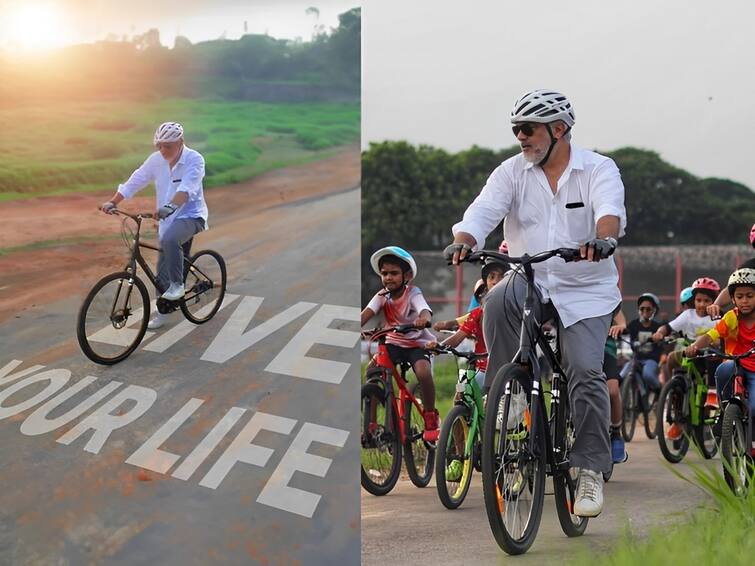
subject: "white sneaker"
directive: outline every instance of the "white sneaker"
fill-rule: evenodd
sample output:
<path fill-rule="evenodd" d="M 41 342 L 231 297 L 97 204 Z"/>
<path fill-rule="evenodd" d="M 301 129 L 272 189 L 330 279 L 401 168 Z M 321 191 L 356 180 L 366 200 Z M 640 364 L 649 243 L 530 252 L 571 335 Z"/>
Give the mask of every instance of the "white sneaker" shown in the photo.
<path fill-rule="evenodd" d="M 601 513 L 603 505 L 603 485 L 604 481 L 601 473 L 585 469 L 580 469 L 578 478 L 576 499 L 573 510 L 574 514 L 581 517 L 596 517 Z"/>
<path fill-rule="evenodd" d="M 183 284 L 178 283 L 174 283 L 160 296 L 164 299 L 171 301 L 176 301 L 182 298 L 185 294 L 185 290 Z"/>
<path fill-rule="evenodd" d="M 166 322 L 168 317 L 166 315 L 156 312 L 148 323 L 147 328 L 153 330 L 161 328 Z"/>

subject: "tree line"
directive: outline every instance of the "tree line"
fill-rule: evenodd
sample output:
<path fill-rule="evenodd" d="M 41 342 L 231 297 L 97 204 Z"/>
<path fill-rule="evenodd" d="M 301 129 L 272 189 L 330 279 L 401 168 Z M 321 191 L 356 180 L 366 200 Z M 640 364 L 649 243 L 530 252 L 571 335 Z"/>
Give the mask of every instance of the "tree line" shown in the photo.
<path fill-rule="evenodd" d="M 363 304 L 369 299 L 377 284 L 369 263 L 371 253 L 380 247 L 392 244 L 415 250 L 442 250 L 451 240 L 451 226 L 460 220 L 464 210 L 480 191 L 490 173 L 503 161 L 519 152 L 518 145 L 496 151 L 475 146 L 455 154 L 429 145 L 414 146 L 401 140 L 371 144 L 362 155 L 362 258 Z M 755 193 L 744 185 L 725 179 L 697 177 L 662 160 L 656 152 L 627 147 L 603 154 L 612 158 L 620 169 L 625 191 L 627 218 L 626 235 L 620 243 L 624 245 L 739 244 L 744 242 L 755 218 Z M 485 247 L 497 248 L 503 231 L 500 225 L 489 236 Z"/>

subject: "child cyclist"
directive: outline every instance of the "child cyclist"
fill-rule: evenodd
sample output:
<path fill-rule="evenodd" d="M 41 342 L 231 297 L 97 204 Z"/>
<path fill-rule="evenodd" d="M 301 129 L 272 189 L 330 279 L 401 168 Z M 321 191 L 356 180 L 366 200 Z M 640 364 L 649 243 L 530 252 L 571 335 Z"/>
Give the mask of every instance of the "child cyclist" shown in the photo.
<path fill-rule="evenodd" d="M 623 438 L 620 431 L 622 419 L 622 406 L 619 382 L 619 372 L 617 358 L 617 345 L 616 341 L 627 328 L 626 317 L 620 309 L 614 315 L 605 346 L 603 368 L 606 378 L 609 392 L 610 404 L 610 415 L 611 419 L 610 432 L 612 459 L 615 464 L 624 462 L 628 459 Z"/>
<path fill-rule="evenodd" d="M 471 338 L 475 340 L 475 353 L 486 353 L 487 349 L 484 340 L 482 326 L 483 308 L 479 306 L 469 312 L 460 323 L 459 330 L 453 335 L 445 339 L 441 344 L 456 348 L 465 338 Z M 488 258 L 481 270 L 481 277 L 485 284 L 479 299 L 502 280 L 504 275 L 509 268 L 508 264 L 504 263 L 493 258 Z M 446 468 L 446 481 L 458 481 L 462 474 L 463 466 L 461 460 L 453 459 Z M 475 379 L 482 390 L 484 385 L 487 360 L 483 359 L 477 362 L 477 371 Z M 463 453 L 463 438 L 459 437 L 458 431 L 454 430 L 454 439 L 459 453 Z M 427 348 L 433 348 L 436 344 L 430 343 Z"/>
<path fill-rule="evenodd" d="M 384 289 L 378 292 L 361 313 L 361 325 L 363 326 L 374 316 L 382 311 L 387 325 L 392 326 L 407 324 L 413 324 L 419 328 L 404 334 L 392 333 L 387 336 L 386 343 L 391 360 L 395 363 L 405 362 L 410 363 L 420 385 L 425 412 L 424 411 L 425 430 L 422 437 L 429 442 L 436 442 L 439 435 L 439 416 L 435 406 L 435 392 L 429 355 L 425 348 L 428 343 L 434 341 L 434 336 L 425 328 L 431 320 L 432 312 L 419 288 L 410 283 L 417 276 L 417 267 L 414 258 L 405 250 L 397 246 L 389 246 L 376 251 L 371 258 L 372 268 L 381 278 Z"/>
<path fill-rule="evenodd" d="M 694 303 L 694 308 L 685 310 L 673 320 L 659 328 L 652 338 L 656 343 L 672 332 L 679 332 L 689 339 L 692 340 L 705 333 L 714 326 L 714 322 L 707 312 L 707 307 L 713 303 L 720 291 L 720 286 L 713 278 L 703 277 L 695 280 L 692 285 L 692 299 Z M 681 367 L 682 350 L 678 350 L 669 354 L 667 362 L 663 368 L 663 378 L 664 383 L 668 381 L 674 369 Z M 707 367 L 712 386 L 712 379 L 715 367 L 709 363 Z M 706 368 L 700 367 L 701 371 Z"/>
<path fill-rule="evenodd" d="M 639 343 L 636 354 L 638 362 L 642 369 L 642 379 L 646 386 L 655 391 L 660 391 L 660 384 L 658 378 L 658 370 L 662 349 L 660 345 L 652 344 L 650 340 L 652 336 L 661 326 L 654 318 L 659 309 L 660 301 L 656 295 L 646 291 L 638 297 L 638 318 L 633 320 L 628 324 L 626 329 L 629 334 L 632 343 Z M 625 377 L 624 372 L 628 371 L 631 365 L 627 363 L 622 370 L 622 378 Z"/>
<path fill-rule="evenodd" d="M 715 326 L 686 349 L 687 356 L 691 357 L 697 354 L 698 350 L 707 347 L 712 343 L 724 338 L 726 353 L 735 355 L 743 353 L 752 348 L 755 337 L 755 268 L 740 268 L 732 273 L 728 281 L 727 290 L 736 307 L 721 318 Z M 731 397 L 735 367 L 734 362 L 730 360 L 722 363 L 715 372 L 716 385 L 720 399 L 726 399 Z M 751 426 L 755 425 L 755 357 L 741 359 L 746 385 L 749 396 L 750 420 Z"/>

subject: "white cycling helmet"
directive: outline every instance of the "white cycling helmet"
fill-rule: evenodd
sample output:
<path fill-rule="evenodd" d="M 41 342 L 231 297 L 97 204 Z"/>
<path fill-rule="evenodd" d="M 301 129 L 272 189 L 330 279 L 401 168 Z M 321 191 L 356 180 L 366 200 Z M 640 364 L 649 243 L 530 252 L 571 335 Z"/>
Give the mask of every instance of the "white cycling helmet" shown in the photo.
<path fill-rule="evenodd" d="M 416 278 L 417 274 L 417 266 L 415 261 L 411 254 L 402 248 L 397 246 L 389 246 L 380 249 L 371 256 L 370 262 L 373 269 L 376 274 L 380 275 L 380 270 L 379 263 L 382 258 L 388 256 L 394 256 L 406 263 L 409 267 L 413 278 Z"/>
<path fill-rule="evenodd" d="M 155 132 L 153 141 L 155 145 L 162 142 L 173 142 L 183 138 L 183 128 L 181 124 L 177 122 L 165 122 L 160 125 Z"/>
<path fill-rule="evenodd" d="M 575 117 L 573 109 L 565 95 L 551 90 L 539 89 L 524 94 L 516 101 L 511 112 L 511 123 L 525 122 L 546 123 L 561 120 L 570 128 L 575 124 Z"/>
<path fill-rule="evenodd" d="M 727 287 L 730 295 L 733 299 L 733 294 L 737 286 L 751 286 L 755 287 L 755 269 L 747 268 L 740 268 L 733 272 L 728 279 Z"/>

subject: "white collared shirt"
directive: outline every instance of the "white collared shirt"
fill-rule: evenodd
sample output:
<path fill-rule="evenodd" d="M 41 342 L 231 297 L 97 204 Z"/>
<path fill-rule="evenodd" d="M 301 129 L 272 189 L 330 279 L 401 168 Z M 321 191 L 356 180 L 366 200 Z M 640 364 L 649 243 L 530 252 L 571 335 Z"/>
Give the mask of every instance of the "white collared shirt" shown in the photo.
<path fill-rule="evenodd" d="M 624 235 L 626 220 L 623 185 L 618 168 L 611 159 L 591 151 L 579 148 L 572 144 L 569 163 L 558 182 L 556 194 L 552 192 L 542 168 L 526 161 L 521 154 L 509 158 L 493 171 L 479 195 L 466 210 L 462 221 L 453 226 L 452 233 L 465 232 L 471 234 L 479 244 L 484 243 L 488 234 L 504 219 L 504 231 L 511 256 L 532 254 L 560 247 L 577 248 L 596 236 L 596 222 L 603 216 L 612 215 L 620 218 L 620 236 Z M 584 261 L 566 263 L 559 257 L 534 265 L 536 284 L 544 299 L 552 301 L 565 328 L 583 319 L 609 314 L 620 303 L 621 297 L 618 287 L 618 273 L 613 257 L 596 263 Z"/>
<path fill-rule="evenodd" d="M 187 192 L 188 200 L 169 217 L 160 221 L 159 230 L 160 237 L 174 220 L 181 218 L 203 218 L 207 229 L 208 210 L 204 199 L 202 181 L 205 171 L 204 159 L 198 152 L 184 145 L 180 158 L 172 170 L 169 164 L 162 156 L 159 151 L 151 154 L 139 168 L 134 171 L 127 181 L 118 187 L 118 192 L 127 199 L 131 197 L 150 183 L 154 182 L 156 189 L 156 209 L 171 201 L 177 192 Z"/>

